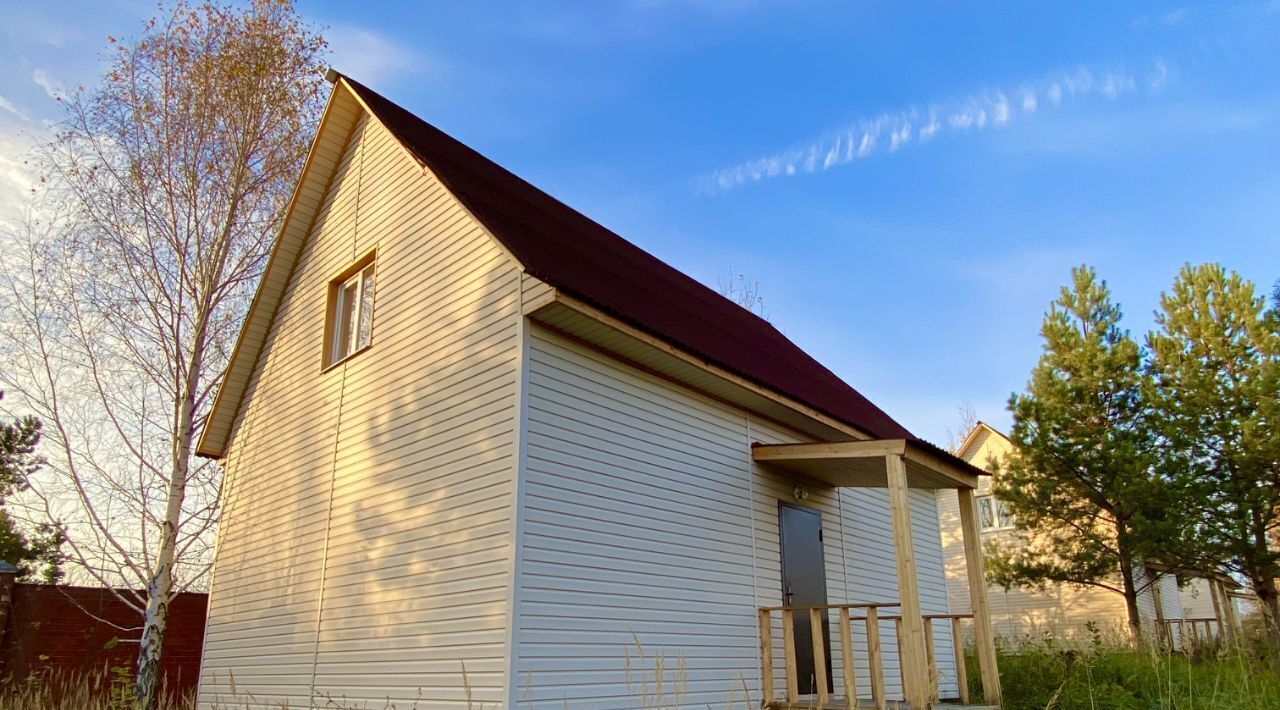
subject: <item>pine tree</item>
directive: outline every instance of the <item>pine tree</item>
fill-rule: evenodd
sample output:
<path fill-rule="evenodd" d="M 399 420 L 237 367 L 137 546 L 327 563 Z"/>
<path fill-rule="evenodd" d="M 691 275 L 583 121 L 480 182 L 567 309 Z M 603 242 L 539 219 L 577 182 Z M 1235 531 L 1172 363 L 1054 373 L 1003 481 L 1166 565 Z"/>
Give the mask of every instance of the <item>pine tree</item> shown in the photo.
<path fill-rule="evenodd" d="M 1244 576 L 1263 605 L 1271 641 L 1280 645 L 1280 595 L 1275 580 L 1280 574 L 1280 552 L 1273 544 L 1280 517 L 1280 291 L 1270 311 L 1254 284 L 1216 264 L 1185 265 L 1169 292 L 1162 294 L 1156 330 L 1147 336 L 1151 354 L 1150 398 L 1164 449 L 1164 465 L 1171 481 L 1181 490 L 1187 521 L 1176 549 L 1184 554 Z"/>
<path fill-rule="evenodd" d="M 55 524 L 38 525 L 33 533 L 26 533 L 4 507 L 10 497 L 28 486 L 29 477 L 38 470 L 42 462 L 37 452 L 41 434 L 41 421 L 28 415 L 11 421 L 0 421 L 0 559 L 16 565 L 20 579 L 54 582 L 61 576 L 61 547 L 63 540 L 62 532 Z"/>
<path fill-rule="evenodd" d="M 1011 396 L 1013 454 L 997 464 L 994 492 L 1003 501 L 1027 540 L 1026 546 L 993 548 L 989 556 L 989 578 L 1003 585 L 1041 588 L 1050 583 L 1066 583 L 1109 590 L 1123 596 L 1135 639 L 1142 639 L 1137 597 L 1150 580 L 1141 574 L 1143 558 L 1151 553 L 1154 522 L 1149 508 L 1158 506 L 1164 490 L 1152 472 L 1152 446 L 1144 415 L 1141 347 L 1120 327 L 1121 309 L 1112 302 L 1109 289 L 1091 267 L 1073 268 L 1071 287 L 1064 287 L 1042 322 L 1043 352 L 1024 393 Z"/>

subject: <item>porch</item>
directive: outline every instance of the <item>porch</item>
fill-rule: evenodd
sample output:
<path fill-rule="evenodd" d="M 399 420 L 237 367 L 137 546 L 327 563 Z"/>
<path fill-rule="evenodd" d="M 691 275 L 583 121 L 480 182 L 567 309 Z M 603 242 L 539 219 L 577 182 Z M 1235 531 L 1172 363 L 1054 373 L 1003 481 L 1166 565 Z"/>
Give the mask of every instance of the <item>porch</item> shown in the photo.
<path fill-rule="evenodd" d="M 905 698 L 892 700 L 886 690 L 885 673 L 886 658 L 881 639 L 885 624 L 892 624 L 898 649 L 903 649 L 905 643 L 903 618 L 897 602 L 879 602 L 803 607 L 762 607 L 759 611 L 763 691 L 772 708 L 907 708 L 911 705 Z M 801 696 L 796 668 L 797 648 L 794 630 L 797 616 L 807 617 L 811 629 L 822 628 L 835 613 L 839 642 L 839 676 L 844 696 L 833 695 L 827 689 L 833 678 L 828 678 L 826 663 L 814 664 L 816 693 Z M 940 674 L 935 629 L 944 627 L 950 634 L 958 697 L 946 699 L 958 701 L 958 705 L 948 704 L 949 708 L 971 707 L 962 623 L 973 620 L 973 614 L 922 614 L 930 703 L 943 702 L 939 696 Z M 785 693 L 779 700 L 775 685 L 773 623 L 775 613 L 781 618 L 782 636 L 781 643 L 784 662 Z M 866 629 L 862 649 L 867 660 L 868 687 L 862 689 L 855 668 L 855 658 L 859 649 L 854 632 L 858 626 Z M 826 641 L 822 633 L 811 634 L 813 657 L 818 660 L 827 656 Z M 856 704 L 850 704 L 849 698 L 856 698 Z M 998 707 L 993 704 L 975 707 Z"/>
<path fill-rule="evenodd" d="M 806 606 L 771 606 L 758 609 L 762 690 L 768 708 L 929 707 L 940 702 L 937 631 L 945 629 L 953 641 L 948 651 L 954 660 L 958 702 L 967 706 L 970 700 L 963 641 L 966 624 L 976 645 L 984 703 L 999 707 L 1001 693 L 984 576 L 974 492 L 981 471 L 922 441 L 895 439 L 812 444 L 753 444 L 752 459 L 801 483 L 841 487 L 875 487 L 887 489 L 899 600 Z M 923 614 L 921 606 L 908 496 L 908 488 L 956 489 L 959 499 L 971 614 Z M 889 697 L 886 689 L 883 633 L 890 623 L 895 638 L 902 691 L 900 697 Z M 812 644 L 812 677 L 801 678 L 797 650 L 800 643 Z M 810 631 L 836 625 L 829 642 L 823 632 L 796 634 L 797 620 Z M 865 688 L 860 686 L 854 657 L 865 658 Z M 781 621 L 780 633 L 775 632 L 775 618 Z M 836 697 L 834 689 L 841 689 L 844 697 Z M 862 636 L 859 648 L 854 637 Z M 801 687 L 814 692 L 801 694 Z"/>

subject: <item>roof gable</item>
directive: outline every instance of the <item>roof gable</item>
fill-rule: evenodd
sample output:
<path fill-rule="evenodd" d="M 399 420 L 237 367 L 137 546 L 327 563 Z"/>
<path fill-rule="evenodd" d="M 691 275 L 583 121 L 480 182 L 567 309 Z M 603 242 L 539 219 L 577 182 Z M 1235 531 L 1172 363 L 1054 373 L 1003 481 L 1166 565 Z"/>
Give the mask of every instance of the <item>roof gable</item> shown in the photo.
<path fill-rule="evenodd" d="M 343 77 L 365 106 L 426 166 L 517 260 L 528 273 L 627 322 L 760 385 L 779 392 L 877 438 L 917 439 L 906 429 L 762 319 L 663 262 L 356 81 Z"/>
<path fill-rule="evenodd" d="M 987 461 L 974 461 L 985 448 L 989 448 L 988 443 L 992 441 L 992 436 L 1001 443 L 1001 448 L 1012 447 L 1012 442 L 1004 433 L 983 421 L 979 421 L 969 432 L 960 446 L 956 451 L 955 455 L 965 461 L 979 467 L 987 465 Z"/>
<path fill-rule="evenodd" d="M 632 325 L 735 374 L 840 421 L 875 438 L 920 440 L 895 420 L 789 340 L 772 325 L 537 188 L 360 83 L 339 75 L 274 247 L 195 453 L 212 458 L 224 455 L 235 420 L 268 335 L 277 308 L 351 130 L 361 114 L 367 111 L 420 163 L 431 172 L 527 273 Z"/>
<path fill-rule="evenodd" d="M 330 96 L 297 183 L 290 198 L 280 230 L 221 381 L 216 397 L 194 452 L 200 456 L 216 458 L 222 456 L 276 314 L 277 308 L 286 289 L 301 250 L 307 239 L 351 133 L 364 110 L 351 92 L 337 89 Z"/>

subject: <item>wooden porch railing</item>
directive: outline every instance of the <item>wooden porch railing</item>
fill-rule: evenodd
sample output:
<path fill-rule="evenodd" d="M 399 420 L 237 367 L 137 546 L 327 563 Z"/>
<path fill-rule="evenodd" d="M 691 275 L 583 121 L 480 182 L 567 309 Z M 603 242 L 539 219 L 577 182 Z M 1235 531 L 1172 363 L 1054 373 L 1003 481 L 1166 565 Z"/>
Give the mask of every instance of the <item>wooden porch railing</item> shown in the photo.
<path fill-rule="evenodd" d="M 1161 621 L 1160 635 L 1163 644 L 1172 647 L 1174 638 L 1179 639 L 1184 649 L 1201 644 L 1228 640 L 1229 634 L 1221 620 L 1213 617 L 1204 618 L 1166 619 Z"/>
<path fill-rule="evenodd" d="M 804 607 L 763 607 L 759 609 L 760 658 L 763 696 L 767 706 L 783 708 L 800 702 L 800 680 L 796 661 L 795 614 L 808 614 L 814 665 L 815 702 L 817 707 L 838 708 L 858 708 L 859 691 L 855 669 L 854 624 L 865 625 L 865 642 L 870 698 L 877 708 L 885 709 L 889 701 L 885 688 L 884 655 L 881 639 L 881 623 L 894 622 L 904 690 L 913 681 L 902 667 L 903 619 L 901 613 L 882 613 L 882 610 L 900 609 L 898 602 L 877 602 Z M 928 678 L 928 699 L 938 703 L 940 681 L 934 632 L 935 623 L 950 628 L 958 694 L 961 704 L 967 704 L 970 698 L 961 621 L 974 618 L 972 614 L 928 614 L 922 615 Z M 845 696 L 840 700 L 829 697 L 826 661 L 826 641 L 821 630 L 831 611 L 836 611 L 840 654 L 838 662 L 833 658 L 832 671 L 840 673 Z M 774 627 L 774 613 L 781 619 L 784 694 L 776 693 Z"/>

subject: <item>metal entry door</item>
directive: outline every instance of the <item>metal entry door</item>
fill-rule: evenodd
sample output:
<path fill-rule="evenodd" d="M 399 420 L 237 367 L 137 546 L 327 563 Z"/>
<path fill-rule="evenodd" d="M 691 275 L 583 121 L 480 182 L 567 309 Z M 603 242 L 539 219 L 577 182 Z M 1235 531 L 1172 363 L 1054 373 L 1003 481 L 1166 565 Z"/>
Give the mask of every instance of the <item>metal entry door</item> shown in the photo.
<path fill-rule="evenodd" d="M 827 604 L 826 584 L 821 517 L 819 511 L 779 502 L 779 515 L 783 603 L 787 606 L 823 606 Z M 816 694 L 815 661 L 812 646 L 812 632 L 809 615 L 797 612 L 794 616 L 795 646 L 799 689 L 802 694 Z M 821 631 L 827 656 L 819 662 L 825 663 L 828 692 L 833 692 L 832 684 L 830 630 L 824 615 Z"/>

